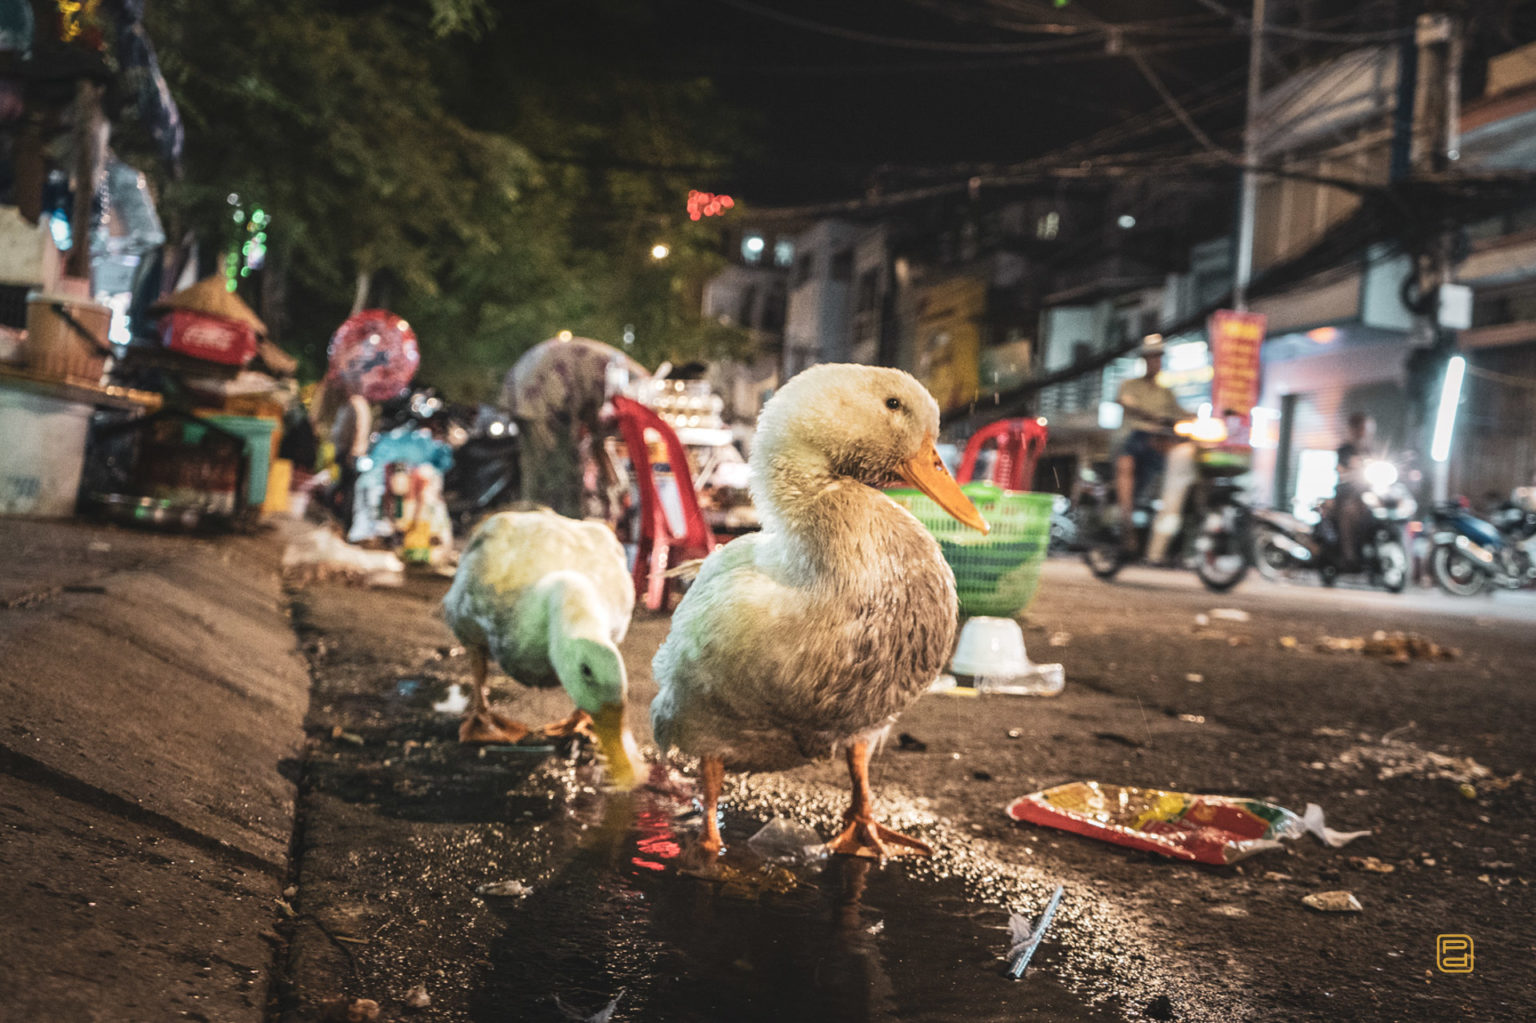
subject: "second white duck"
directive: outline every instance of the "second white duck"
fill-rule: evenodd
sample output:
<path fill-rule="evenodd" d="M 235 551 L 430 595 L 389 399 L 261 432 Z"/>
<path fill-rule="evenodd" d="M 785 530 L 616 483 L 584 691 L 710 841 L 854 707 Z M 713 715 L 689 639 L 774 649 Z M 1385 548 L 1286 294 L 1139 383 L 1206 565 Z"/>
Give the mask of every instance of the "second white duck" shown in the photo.
<path fill-rule="evenodd" d="M 536 687 L 563 686 L 577 707 L 575 715 L 543 730 L 550 735 L 590 731 L 596 738 L 615 786 L 632 787 L 639 755 L 624 720 L 629 681 L 618 645 L 627 633 L 636 597 L 623 549 L 611 529 L 601 523 L 574 520 L 543 510 L 502 512 L 479 525 L 459 561 L 454 581 L 443 601 L 444 617 L 469 652 L 474 676 L 473 705 L 460 730 L 460 741 L 515 743 L 528 734 L 528 727 L 494 710 L 488 701 L 487 676 L 491 659 L 517 682 Z"/>

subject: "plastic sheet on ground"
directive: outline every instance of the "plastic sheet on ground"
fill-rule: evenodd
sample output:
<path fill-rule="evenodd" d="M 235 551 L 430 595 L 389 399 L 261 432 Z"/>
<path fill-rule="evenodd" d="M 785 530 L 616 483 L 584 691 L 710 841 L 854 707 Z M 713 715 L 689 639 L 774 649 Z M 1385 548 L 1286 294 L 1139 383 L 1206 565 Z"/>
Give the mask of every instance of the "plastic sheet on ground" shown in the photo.
<path fill-rule="evenodd" d="M 1281 839 L 1299 836 L 1305 829 L 1301 818 L 1290 810 L 1264 801 L 1124 786 L 1089 781 L 1068 783 L 1020 798 L 1005 810 L 1011 818 L 1061 829 L 1132 848 L 1158 853 L 1172 858 L 1223 865 L 1234 863 L 1260 851 L 1279 847 Z"/>
<path fill-rule="evenodd" d="M 405 565 L 393 552 L 366 550 L 350 545 L 328 528 L 320 525 L 289 541 L 282 558 L 283 574 L 291 580 L 305 582 L 338 579 L 370 586 L 403 586 Z"/>

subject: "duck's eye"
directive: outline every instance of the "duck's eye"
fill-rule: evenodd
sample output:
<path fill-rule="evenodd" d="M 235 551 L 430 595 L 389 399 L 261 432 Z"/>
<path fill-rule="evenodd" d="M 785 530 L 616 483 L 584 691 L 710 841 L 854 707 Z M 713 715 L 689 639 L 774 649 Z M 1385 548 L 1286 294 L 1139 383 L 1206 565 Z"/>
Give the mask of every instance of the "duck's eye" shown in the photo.
<path fill-rule="evenodd" d="M 901 401 L 895 397 L 888 397 L 885 402 L 886 407 L 891 410 L 899 410 L 903 407 Z"/>
<path fill-rule="evenodd" d="M 592 681 L 594 677 L 594 672 L 590 665 L 583 663 L 580 668 L 583 679 L 586 681 Z"/>

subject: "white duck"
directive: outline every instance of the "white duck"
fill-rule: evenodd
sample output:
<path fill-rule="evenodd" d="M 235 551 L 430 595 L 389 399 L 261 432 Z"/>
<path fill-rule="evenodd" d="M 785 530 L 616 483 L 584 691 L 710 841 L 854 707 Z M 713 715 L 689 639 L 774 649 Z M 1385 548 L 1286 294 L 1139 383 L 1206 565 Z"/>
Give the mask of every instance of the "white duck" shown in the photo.
<path fill-rule="evenodd" d="M 474 703 L 460 730 L 460 741 L 474 743 L 517 742 L 530 732 L 526 726 L 491 709 L 487 694 L 488 660 L 493 658 L 514 681 L 537 687 L 563 686 L 578 709 L 569 719 L 543 729 L 549 735 L 594 732 L 615 786 L 632 787 L 638 755 L 624 718 L 628 685 L 625 667 L 617 647 L 627 632 L 636 598 L 622 545 L 604 524 L 569 519 L 544 509 L 498 513 L 479 525 L 464 552 L 442 607 L 448 624 L 470 654 L 474 678 Z"/>
<path fill-rule="evenodd" d="M 764 527 L 712 552 L 673 616 L 671 630 L 652 663 L 660 691 L 651 708 L 654 736 L 663 750 L 673 747 L 700 756 L 705 814 L 701 847 L 712 853 L 722 848 L 715 814 L 725 768 L 760 771 L 785 769 L 844 748 L 854 790 L 845 830 L 828 845 L 836 852 L 880 857 L 897 852 L 931 853 L 928 845 L 876 823 L 867 772 L 870 748 L 937 677 L 951 653 L 958 615 L 954 578 L 934 539 L 912 515 L 875 488 L 899 475 L 924 491 L 961 522 L 985 532 L 988 526 L 943 466 L 935 447 L 940 410 L 916 379 L 899 370 L 853 365 L 817 365 L 792 378 L 763 408 L 750 461 L 750 488 Z"/>

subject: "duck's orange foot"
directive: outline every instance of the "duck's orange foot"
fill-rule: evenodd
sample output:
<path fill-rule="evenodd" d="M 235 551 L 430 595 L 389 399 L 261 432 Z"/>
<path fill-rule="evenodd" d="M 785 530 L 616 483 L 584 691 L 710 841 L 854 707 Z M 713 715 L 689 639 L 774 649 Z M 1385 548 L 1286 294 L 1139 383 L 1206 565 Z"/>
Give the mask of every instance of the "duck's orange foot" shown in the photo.
<path fill-rule="evenodd" d="M 704 878 L 715 877 L 717 865 L 724 851 L 724 846 L 720 839 L 702 834 L 686 842 L 679 860 L 679 873 Z"/>
<path fill-rule="evenodd" d="M 852 818 L 841 834 L 828 843 L 829 851 L 836 854 L 878 859 L 899 855 L 913 855 L 932 856 L 933 848 L 926 843 L 883 826 L 871 818 Z"/>
<path fill-rule="evenodd" d="M 493 744 L 515 744 L 523 740 L 529 733 L 528 727 L 490 709 L 470 715 L 460 724 L 459 737 L 460 743 Z"/>
<path fill-rule="evenodd" d="M 561 739 L 581 736 L 596 743 L 596 736 L 592 729 L 592 718 L 586 711 L 577 710 L 565 719 L 548 724 L 540 730 L 543 735 L 550 738 Z"/>

